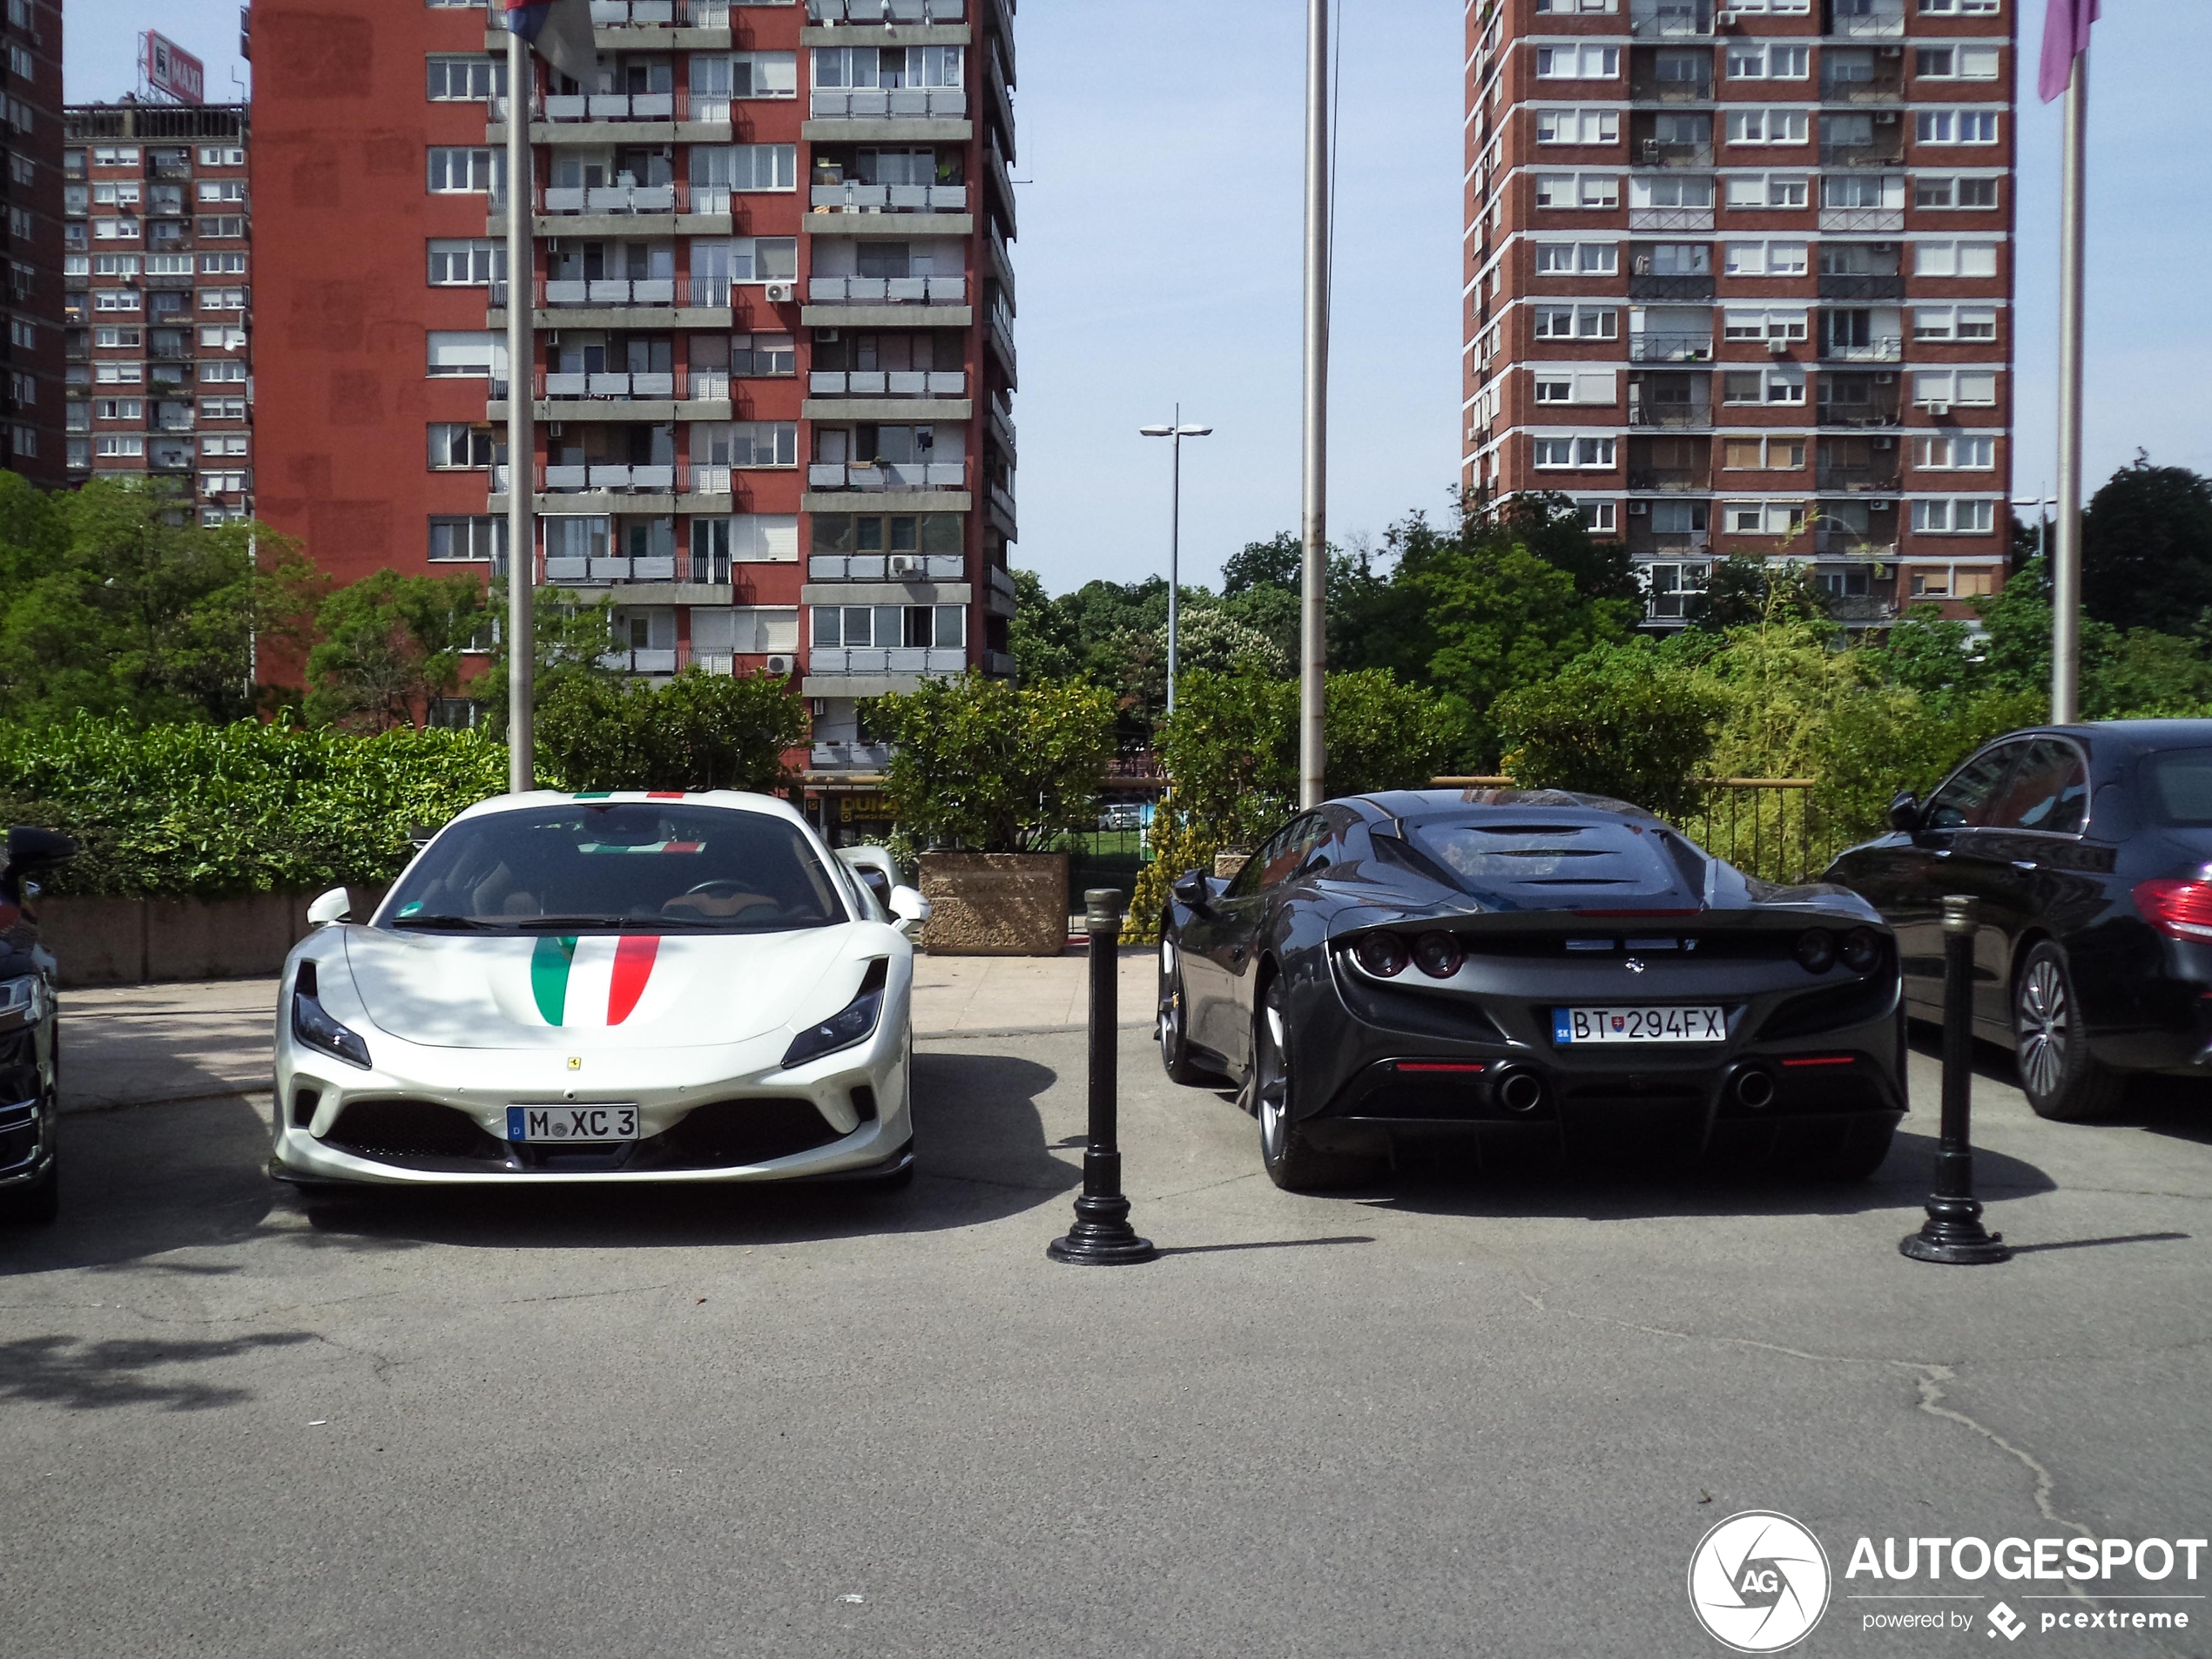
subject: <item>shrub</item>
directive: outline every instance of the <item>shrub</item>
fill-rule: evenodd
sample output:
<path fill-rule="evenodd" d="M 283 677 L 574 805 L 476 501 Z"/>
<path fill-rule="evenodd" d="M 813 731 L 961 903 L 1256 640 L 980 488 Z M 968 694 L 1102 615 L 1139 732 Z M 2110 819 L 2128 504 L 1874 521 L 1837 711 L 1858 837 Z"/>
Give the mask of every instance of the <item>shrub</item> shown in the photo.
<path fill-rule="evenodd" d="M 739 789 L 767 792 L 789 780 L 783 755 L 806 739 L 809 724 L 802 704 L 782 678 L 713 676 L 692 668 L 661 687 L 578 674 L 561 677 L 545 691 L 536 718 L 538 753 L 551 772 L 575 789 Z"/>
<path fill-rule="evenodd" d="M 1626 646 L 1602 648 L 1576 659 L 1551 679 L 1506 693 L 1491 711 L 1507 744 L 1503 766 L 1520 787 L 1578 791 L 1629 801 L 1663 816 L 1680 818 L 1695 810 L 1704 792 L 1700 781 L 1712 752 L 1726 700 L 1703 676 L 1664 659 L 1647 641 Z"/>
<path fill-rule="evenodd" d="M 886 696 L 869 704 L 867 719 L 894 746 L 887 783 L 905 827 L 928 842 L 971 851 L 1004 853 L 1042 850 L 1066 833 L 1095 828 L 1100 783 L 1114 747 L 1114 699 L 1109 692 L 1082 681 L 1048 682 L 1021 687 L 971 671 L 956 678 L 925 680 L 914 692 Z"/>

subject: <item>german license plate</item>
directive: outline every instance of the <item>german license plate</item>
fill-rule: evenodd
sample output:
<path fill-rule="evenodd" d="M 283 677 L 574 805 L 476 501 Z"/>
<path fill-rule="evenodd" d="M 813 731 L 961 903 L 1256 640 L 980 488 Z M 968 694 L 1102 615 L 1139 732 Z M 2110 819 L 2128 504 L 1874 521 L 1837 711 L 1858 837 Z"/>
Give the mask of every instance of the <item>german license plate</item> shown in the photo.
<path fill-rule="evenodd" d="M 631 1142 L 638 1139 L 638 1109 L 634 1103 L 603 1103 L 578 1105 L 514 1105 L 507 1108 L 507 1137 L 510 1143 Z"/>
<path fill-rule="evenodd" d="M 1554 1008 L 1554 1041 L 1556 1044 L 1595 1043 L 1684 1043 L 1723 1042 L 1727 1035 L 1724 1009 L 1719 1007 L 1583 1007 Z"/>

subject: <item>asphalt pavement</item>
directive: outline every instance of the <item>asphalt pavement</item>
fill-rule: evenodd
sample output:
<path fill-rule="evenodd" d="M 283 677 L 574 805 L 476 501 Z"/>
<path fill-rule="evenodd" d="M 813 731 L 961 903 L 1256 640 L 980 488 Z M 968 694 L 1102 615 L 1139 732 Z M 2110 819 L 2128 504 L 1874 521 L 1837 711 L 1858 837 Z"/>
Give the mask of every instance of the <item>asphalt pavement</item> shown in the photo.
<path fill-rule="evenodd" d="M 428 1194 L 307 1214 L 266 1178 L 266 1096 L 219 1093 L 66 1116 L 62 1223 L 0 1235 L 0 1656 L 475 1656 L 1708 1655 L 1684 1588 L 1692 1548 L 1718 1519 L 1750 1508 L 1793 1515 L 1825 1544 L 1837 1597 L 1802 1653 L 2212 1652 L 2212 1602 L 2173 1601 L 2191 1625 L 2157 1635 L 2043 1631 L 2043 1611 L 2123 1608 L 2121 1593 L 2202 1596 L 2207 1583 L 1952 1583 L 1966 1626 L 1946 1633 L 1869 1629 L 1898 1586 L 1843 1575 L 1858 1537 L 2205 1537 L 2212 1529 L 2208 1443 L 2212 1105 L 2200 1091 L 2161 1088 L 2110 1127 L 2035 1120 L 1991 1055 L 1974 1093 L 1990 1219 L 2022 1252 L 2003 1267 L 1939 1269 L 1900 1258 L 1931 1167 L 1936 1064 L 1914 1057 L 1915 1113 L 1877 1179 L 1842 1187 L 1656 1170 L 1509 1177 L 1430 1164 L 1336 1197 L 1283 1195 L 1260 1174 L 1253 1125 L 1224 1094 L 1168 1085 L 1144 1032 L 1122 1034 L 1124 1154 L 1137 1224 L 1164 1248 L 1149 1266 L 1081 1270 L 1045 1260 L 1080 1178 L 1085 1042 L 1079 1033 L 925 1039 L 917 1064 L 918 1179 L 908 1191 Z M 134 1062 L 220 1075 L 221 1042 L 180 1017 Z M 2028 1622 L 2014 1644 L 1981 1622 L 2000 1593 Z"/>

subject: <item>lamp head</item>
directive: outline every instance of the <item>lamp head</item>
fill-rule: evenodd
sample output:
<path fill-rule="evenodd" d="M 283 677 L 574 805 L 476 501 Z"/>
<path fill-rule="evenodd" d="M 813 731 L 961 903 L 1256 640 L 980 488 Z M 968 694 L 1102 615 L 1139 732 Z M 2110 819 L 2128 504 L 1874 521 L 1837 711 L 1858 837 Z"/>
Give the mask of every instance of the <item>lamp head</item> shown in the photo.
<path fill-rule="evenodd" d="M 1201 436 L 1211 435 L 1212 428 L 1204 426 L 1185 426 L 1176 428 L 1177 436 Z"/>
<path fill-rule="evenodd" d="M 1161 425 L 1157 426 L 1146 426 L 1140 428 L 1141 435 L 1158 437 L 1174 435 L 1176 428 L 1170 426 Z"/>

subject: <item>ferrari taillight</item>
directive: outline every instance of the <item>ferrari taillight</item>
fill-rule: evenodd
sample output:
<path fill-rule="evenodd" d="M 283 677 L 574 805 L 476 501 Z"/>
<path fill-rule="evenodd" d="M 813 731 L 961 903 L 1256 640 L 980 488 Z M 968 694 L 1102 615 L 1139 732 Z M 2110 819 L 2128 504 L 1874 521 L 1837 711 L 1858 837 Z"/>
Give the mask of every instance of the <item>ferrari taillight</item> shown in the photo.
<path fill-rule="evenodd" d="M 2133 889 L 2133 898 L 2140 912 L 2160 931 L 2180 940 L 2212 940 L 2212 881 L 2161 879 L 2142 882 Z"/>

